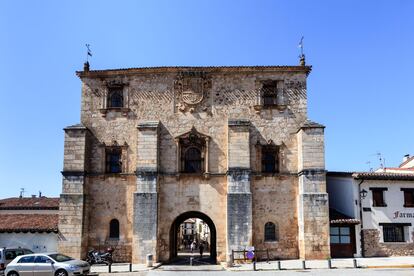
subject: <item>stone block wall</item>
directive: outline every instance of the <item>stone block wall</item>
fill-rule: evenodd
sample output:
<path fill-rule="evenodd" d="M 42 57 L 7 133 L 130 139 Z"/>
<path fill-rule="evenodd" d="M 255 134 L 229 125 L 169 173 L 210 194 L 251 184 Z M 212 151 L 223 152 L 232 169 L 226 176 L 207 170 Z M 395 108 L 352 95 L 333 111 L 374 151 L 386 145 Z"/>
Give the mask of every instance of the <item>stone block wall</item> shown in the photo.
<path fill-rule="evenodd" d="M 364 244 L 363 245 L 363 257 L 378 257 L 401 256 L 410 256 L 414 255 L 414 243 L 410 242 L 394 243 L 380 243 L 380 231 L 375 229 L 363 229 L 362 232 Z M 410 234 L 414 237 L 414 231 Z"/>
<path fill-rule="evenodd" d="M 175 218 L 184 212 L 195 211 L 201 212 L 211 218 L 217 229 L 217 260 L 225 261 L 229 250 L 251 245 L 275 248 L 280 258 L 291 258 L 297 256 L 304 245 L 304 238 L 301 247 L 294 239 L 299 220 L 306 229 L 308 223 L 298 208 L 292 208 L 299 202 L 299 185 L 302 193 L 324 193 L 324 178 L 319 174 L 310 180 L 298 177 L 297 173 L 303 170 L 324 170 L 323 149 L 323 137 L 314 130 L 296 134 L 307 118 L 306 77 L 310 67 L 241 67 L 237 68 L 157 68 L 80 72 L 83 84 L 81 121 L 91 133 L 85 159 L 85 210 L 84 222 L 89 219 L 87 246 L 97 247 L 104 243 L 116 243 L 123 258 L 142 263 L 144 254 L 152 252 L 157 260 L 167 261 L 170 254 L 170 230 Z M 176 137 L 189 131 L 193 127 L 200 133 L 210 137 L 208 148 L 209 176 L 178 174 Z M 257 154 L 256 142 L 263 144 L 270 141 L 280 147 L 280 175 L 260 178 L 260 159 Z M 262 83 L 269 80 L 283 81 L 286 109 L 258 108 Z M 123 152 L 123 173 L 119 175 L 105 175 L 105 146 L 114 143 L 125 146 Z M 202 99 L 200 103 L 192 105 L 185 103 L 179 89 L 183 76 L 192 79 L 202 76 L 201 86 Z M 124 98 L 127 103 L 123 110 L 106 109 L 105 102 L 109 82 L 124 85 Z M 276 244 L 266 244 L 261 239 L 266 219 L 278 222 L 281 240 Z M 121 236 L 118 242 L 107 240 L 109 221 L 114 218 L 119 219 Z M 325 208 L 319 203 L 314 206 L 308 204 L 316 201 L 309 199 L 309 203 L 302 200 L 302 213 L 315 210 L 324 215 Z M 77 170 L 80 163 L 75 162 L 68 167 Z M 151 123 L 159 122 L 155 132 L 151 127 Z M 284 223 L 283 219 L 293 225 L 290 230 Z M 76 183 L 72 183 L 67 189 L 76 189 Z M 326 244 L 323 236 L 320 240 L 323 248 Z M 325 233 L 325 226 L 321 221 L 320 225 Z M 95 212 L 99 208 L 103 208 L 104 212 Z M 316 239 L 310 247 L 318 245 Z M 272 202 L 272 195 L 279 199 Z"/>

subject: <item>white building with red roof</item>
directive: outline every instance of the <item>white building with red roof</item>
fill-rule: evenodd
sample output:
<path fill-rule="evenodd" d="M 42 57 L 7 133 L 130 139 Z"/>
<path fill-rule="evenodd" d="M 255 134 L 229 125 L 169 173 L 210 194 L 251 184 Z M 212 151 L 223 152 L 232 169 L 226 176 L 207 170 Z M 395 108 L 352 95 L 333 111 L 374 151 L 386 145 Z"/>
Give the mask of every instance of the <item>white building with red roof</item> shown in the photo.
<path fill-rule="evenodd" d="M 20 247 L 29 249 L 35 252 L 39 252 L 56 251 L 58 239 L 59 198 L 50 198 L 42 196 L 40 197 L 33 196 L 31 197 L 26 197 L 8 198 L 0 200 L 0 247 Z"/>

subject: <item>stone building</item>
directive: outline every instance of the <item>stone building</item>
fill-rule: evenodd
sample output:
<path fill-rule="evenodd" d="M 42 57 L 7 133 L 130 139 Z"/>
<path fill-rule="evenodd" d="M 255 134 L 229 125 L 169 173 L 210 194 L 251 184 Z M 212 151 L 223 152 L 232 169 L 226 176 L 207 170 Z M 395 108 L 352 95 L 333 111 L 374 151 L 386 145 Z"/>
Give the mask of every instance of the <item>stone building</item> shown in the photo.
<path fill-rule="evenodd" d="M 181 223 L 190 218 L 199 218 L 208 224 L 211 236 L 210 255 L 214 262 L 229 260 L 232 250 L 244 250 L 248 245 L 260 249 L 269 248 L 273 258 L 288 259 L 293 258 L 324 259 L 330 256 L 329 240 L 328 198 L 326 192 L 324 150 L 324 126 L 308 120 L 306 80 L 311 68 L 303 63 L 299 66 L 168 67 L 92 70 L 85 64 L 84 71 L 76 72 L 82 83 L 81 124 L 65 128 L 64 160 L 59 229 L 63 237 L 59 244 L 60 251 L 78 258 L 84 256 L 88 248 L 110 246 L 115 247 L 115 260 L 143 263 L 147 254 L 153 254 L 157 261 L 171 261 L 177 254 L 177 235 Z"/>

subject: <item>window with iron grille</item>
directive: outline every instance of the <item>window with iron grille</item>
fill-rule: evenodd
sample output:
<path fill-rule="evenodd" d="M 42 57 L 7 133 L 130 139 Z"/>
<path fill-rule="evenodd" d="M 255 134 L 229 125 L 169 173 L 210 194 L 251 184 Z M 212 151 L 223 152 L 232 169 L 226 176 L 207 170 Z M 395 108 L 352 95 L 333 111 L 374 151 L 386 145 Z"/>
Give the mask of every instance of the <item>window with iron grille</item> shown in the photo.
<path fill-rule="evenodd" d="M 184 171 L 188 173 L 198 173 L 202 172 L 202 159 L 201 150 L 198 148 L 194 147 L 190 147 L 185 151 L 184 160 Z"/>
<path fill-rule="evenodd" d="M 110 108 L 121 108 L 124 106 L 123 102 L 123 92 L 122 87 L 118 87 L 114 88 L 110 88 L 109 91 L 108 96 L 108 100 L 107 107 Z"/>
<path fill-rule="evenodd" d="M 267 82 L 263 83 L 262 89 L 263 101 L 263 105 L 266 106 L 273 106 L 277 105 L 277 100 L 278 92 L 277 81 L 269 81 L 271 82 Z"/>
<path fill-rule="evenodd" d="M 414 189 L 406 188 L 401 188 L 401 192 L 402 190 L 404 194 L 404 207 L 414 207 Z"/>
<path fill-rule="evenodd" d="M 392 224 L 388 225 L 383 225 L 383 234 L 384 242 L 403 242 L 405 241 L 404 230 L 404 225 Z"/>
<path fill-rule="evenodd" d="M 108 147 L 110 148 L 106 148 L 106 173 L 121 173 L 122 171 L 122 158 L 121 160 L 122 155 L 122 151 L 121 147 Z"/>
<path fill-rule="evenodd" d="M 113 219 L 110 221 L 109 238 L 114 239 L 119 239 L 119 232 L 120 234 L 119 227 L 119 221 L 117 219 Z"/>
<path fill-rule="evenodd" d="M 204 160 L 206 148 L 206 142 L 205 138 L 201 136 L 193 129 L 189 134 L 184 137 L 180 137 L 180 147 L 181 161 L 180 168 L 181 172 L 186 173 L 203 173 L 205 170 L 205 160 Z"/>
<path fill-rule="evenodd" d="M 277 226 L 272 222 L 267 222 L 265 225 L 264 237 L 265 241 L 277 241 L 278 239 Z"/>
<path fill-rule="evenodd" d="M 384 199 L 384 191 L 388 190 L 386 189 L 388 188 L 370 188 L 371 192 L 372 192 L 373 206 L 376 207 L 385 207 L 387 206 Z"/>
<path fill-rule="evenodd" d="M 261 153 L 262 173 L 278 173 L 279 171 L 278 149 L 278 148 L 279 147 L 271 145 L 267 145 L 269 146 L 262 146 Z"/>

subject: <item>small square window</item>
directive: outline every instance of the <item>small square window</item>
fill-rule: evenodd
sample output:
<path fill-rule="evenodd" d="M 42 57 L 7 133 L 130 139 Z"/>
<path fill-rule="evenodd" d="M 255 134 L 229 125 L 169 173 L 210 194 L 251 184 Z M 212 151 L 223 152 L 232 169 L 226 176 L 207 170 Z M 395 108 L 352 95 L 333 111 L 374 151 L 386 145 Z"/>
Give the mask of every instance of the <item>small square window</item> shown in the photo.
<path fill-rule="evenodd" d="M 406 189 L 402 188 L 401 190 L 403 191 L 404 195 L 404 207 L 414 207 L 414 189 Z"/>
<path fill-rule="evenodd" d="M 373 206 L 376 207 L 385 207 L 387 206 L 384 199 L 384 191 L 387 189 L 381 188 L 370 188 L 370 189 L 372 192 Z"/>

